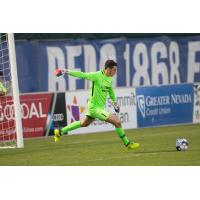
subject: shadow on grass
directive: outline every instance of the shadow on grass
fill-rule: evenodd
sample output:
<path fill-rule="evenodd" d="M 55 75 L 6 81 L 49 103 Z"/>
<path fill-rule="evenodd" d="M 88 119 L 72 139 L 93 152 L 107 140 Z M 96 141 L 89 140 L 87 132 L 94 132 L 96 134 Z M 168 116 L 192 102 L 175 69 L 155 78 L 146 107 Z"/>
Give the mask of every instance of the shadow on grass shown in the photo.
<path fill-rule="evenodd" d="M 192 150 L 182 151 L 178 151 L 175 149 L 173 150 L 157 150 L 147 151 L 149 150 L 139 151 L 129 150 L 128 153 L 132 153 L 143 154 L 151 154 L 166 153 L 176 153 L 174 152 L 181 153 L 190 151 Z"/>

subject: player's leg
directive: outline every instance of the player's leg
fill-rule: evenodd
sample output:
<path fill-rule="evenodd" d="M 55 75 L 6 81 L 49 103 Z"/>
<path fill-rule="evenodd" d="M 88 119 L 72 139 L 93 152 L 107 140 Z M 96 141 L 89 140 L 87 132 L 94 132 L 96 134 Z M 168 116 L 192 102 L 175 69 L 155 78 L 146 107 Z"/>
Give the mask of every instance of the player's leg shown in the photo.
<path fill-rule="evenodd" d="M 128 146 L 130 143 L 127 137 L 126 136 L 124 131 L 121 125 L 121 123 L 118 117 L 114 115 L 113 115 L 106 111 L 102 109 L 98 108 L 97 108 L 93 110 L 92 111 L 92 115 L 96 117 L 95 118 L 99 119 L 103 121 L 106 121 L 112 124 L 116 127 L 116 131 L 119 136 L 122 140 L 125 146 Z"/>
<path fill-rule="evenodd" d="M 58 127 L 57 126 L 54 130 L 54 138 L 55 142 L 59 142 L 60 141 L 60 137 L 65 134 L 66 134 L 70 131 L 74 130 L 81 127 L 81 122 L 79 121 L 74 121 L 74 122 L 62 128 Z"/>
<path fill-rule="evenodd" d="M 54 131 L 55 138 L 54 136 L 55 142 L 58 142 L 60 140 L 60 136 L 61 136 L 68 133 L 70 131 L 77 129 L 81 127 L 86 127 L 91 124 L 94 120 L 95 119 L 89 116 L 86 116 L 83 120 L 79 121 L 76 121 L 60 129 L 61 128 L 56 128 Z"/>
<path fill-rule="evenodd" d="M 94 120 L 95 119 L 91 117 L 86 115 L 85 118 L 80 121 L 76 121 L 70 124 L 65 127 L 64 126 L 61 130 L 61 135 L 63 135 L 70 131 L 74 130 L 81 127 L 86 127 L 90 125 Z"/>
<path fill-rule="evenodd" d="M 114 125 L 115 126 L 115 130 L 118 135 L 122 140 L 125 146 L 127 146 L 131 143 L 130 142 L 126 135 L 125 136 L 125 132 L 123 128 L 122 127 L 121 123 L 119 119 L 116 115 L 110 114 L 107 120 L 106 121 Z"/>
<path fill-rule="evenodd" d="M 84 119 L 81 120 L 81 127 L 86 127 L 90 125 L 95 119 L 95 118 L 90 117 L 92 116 L 86 115 Z"/>
<path fill-rule="evenodd" d="M 122 127 L 121 123 L 119 119 L 116 115 L 110 114 L 106 120 L 108 122 L 114 125 L 115 126 L 115 130 L 118 135 L 122 140 L 125 146 L 126 146 L 131 149 L 135 149 L 139 147 L 139 144 L 137 143 L 130 142 L 125 133 L 124 129 Z"/>

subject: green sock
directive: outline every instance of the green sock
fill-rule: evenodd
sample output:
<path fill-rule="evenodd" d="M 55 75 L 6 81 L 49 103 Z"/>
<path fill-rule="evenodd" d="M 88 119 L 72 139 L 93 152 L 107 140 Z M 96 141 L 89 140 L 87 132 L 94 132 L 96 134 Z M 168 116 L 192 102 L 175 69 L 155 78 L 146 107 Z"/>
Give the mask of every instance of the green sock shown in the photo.
<path fill-rule="evenodd" d="M 126 146 L 130 143 L 128 139 L 125 134 L 125 132 L 123 128 L 117 128 L 115 129 L 117 133 L 122 140 L 125 146 Z"/>
<path fill-rule="evenodd" d="M 71 131 L 73 130 L 81 127 L 81 122 L 80 121 L 76 121 L 68 125 L 61 129 L 61 135 L 64 135 L 66 132 Z"/>

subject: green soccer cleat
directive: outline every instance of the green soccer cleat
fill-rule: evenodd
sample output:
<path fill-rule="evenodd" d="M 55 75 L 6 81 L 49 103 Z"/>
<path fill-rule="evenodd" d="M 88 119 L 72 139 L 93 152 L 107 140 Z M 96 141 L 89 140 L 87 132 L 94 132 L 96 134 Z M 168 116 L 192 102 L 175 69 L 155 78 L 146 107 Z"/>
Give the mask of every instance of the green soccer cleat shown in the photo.
<path fill-rule="evenodd" d="M 133 150 L 139 148 L 140 144 L 139 143 L 135 143 L 131 142 L 127 145 L 127 148 Z"/>
<path fill-rule="evenodd" d="M 59 142 L 61 137 L 60 129 L 56 128 L 55 130 L 54 128 L 54 138 L 55 142 Z"/>

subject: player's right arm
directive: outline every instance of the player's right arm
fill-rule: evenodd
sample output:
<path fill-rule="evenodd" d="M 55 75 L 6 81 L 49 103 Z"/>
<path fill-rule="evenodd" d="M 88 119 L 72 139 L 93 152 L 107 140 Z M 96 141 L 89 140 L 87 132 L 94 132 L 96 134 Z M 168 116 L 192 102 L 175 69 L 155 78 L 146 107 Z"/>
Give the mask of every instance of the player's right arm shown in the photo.
<path fill-rule="evenodd" d="M 98 72 L 92 72 L 88 73 L 84 72 L 71 70 L 65 69 L 59 69 L 56 71 L 56 75 L 59 76 L 66 74 L 76 77 L 89 80 L 94 81 L 96 81 L 98 76 Z"/>

